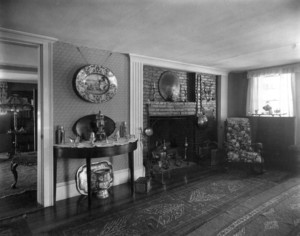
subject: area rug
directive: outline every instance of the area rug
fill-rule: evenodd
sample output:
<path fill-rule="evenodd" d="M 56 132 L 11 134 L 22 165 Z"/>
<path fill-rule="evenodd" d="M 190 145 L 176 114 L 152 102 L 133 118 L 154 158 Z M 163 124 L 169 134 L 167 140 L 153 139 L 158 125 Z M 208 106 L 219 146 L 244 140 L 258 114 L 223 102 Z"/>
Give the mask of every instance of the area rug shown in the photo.
<path fill-rule="evenodd" d="M 134 203 L 129 207 L 106 215 L 101 214 L 97 214 L 97 209 L 92 210 L 94 214 L 58 227 L 47 233 L 50 235 L 144 235 L 185 235 L 193 231 L 222 212 L 262 192 L 275 186 L 276 184 L 271 177 L 267 179 L 252 177 L 241 178 L 240 176 L 224 174 L 219 174 L 211 177 L 204 180 L 188 184 L 175 189 L 151 196 L 144 200 L 138 201 Z"/>
<path fill-rule="evenodd" d="M 10 168 L 11 161 L 9 160 L 1 159 L 0 162 L 0 185 L 1 189 L 0 194 L 0 199 L 4 197 L 7 197 L 11 195 L 18 194 L 19 194 L 25 191 L 32 190 L 36 190 L 37 188 L 37 167 L 35 166 L 18 166 L 17 169 L 18 175 L 18 179 L 17 188 L 15 189 L 11 189 L 11 186 L 14 182 L 14 178 Z"/>
<path fill-rule="evenodd" d="M 267 236 L 300 235 L 300 185 L 297 185 L 271 198 L 265 202 L 229 224 L 215 235 L 220 236 L 233 235 L 240 236 L 244 235 L 251 236 L 262 235 Z"/>

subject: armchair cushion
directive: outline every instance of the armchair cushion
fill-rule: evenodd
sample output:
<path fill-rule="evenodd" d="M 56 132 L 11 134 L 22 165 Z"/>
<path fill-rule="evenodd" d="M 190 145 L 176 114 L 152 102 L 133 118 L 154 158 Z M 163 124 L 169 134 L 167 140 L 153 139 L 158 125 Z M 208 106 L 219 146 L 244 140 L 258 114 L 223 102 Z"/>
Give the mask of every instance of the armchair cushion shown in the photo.
<path fill-rule="evenodd" d="M 248 118 L 227 118 L 226 123 L 226 127 L 225 146 L 227 154 L 227 160 L 230 162 L 235 162 L 258 163 L 262 163 L 263 161 L 261 154 L 262 152 L 262 143 L 252 144 L 251 137 L 251 132 L 250 123 Z"/>

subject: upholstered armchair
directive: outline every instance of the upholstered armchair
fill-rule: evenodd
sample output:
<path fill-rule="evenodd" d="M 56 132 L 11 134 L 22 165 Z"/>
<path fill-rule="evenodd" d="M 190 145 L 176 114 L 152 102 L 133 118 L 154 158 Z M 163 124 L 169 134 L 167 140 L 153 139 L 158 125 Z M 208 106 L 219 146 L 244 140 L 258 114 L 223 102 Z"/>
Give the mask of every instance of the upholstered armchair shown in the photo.
<path fill-rule="evenodd" d="M 250 123 L 248 118 L 227 118 L 225 125 L 225 142 L 226 158 L 228 163 L 248 163 L 252 170 L 256 172 L 263 173 L 263 168 L 264 160 L 262 154 L 263 147 L 262 143 L 252 143 L 251 138 L 251 130 Z"/>

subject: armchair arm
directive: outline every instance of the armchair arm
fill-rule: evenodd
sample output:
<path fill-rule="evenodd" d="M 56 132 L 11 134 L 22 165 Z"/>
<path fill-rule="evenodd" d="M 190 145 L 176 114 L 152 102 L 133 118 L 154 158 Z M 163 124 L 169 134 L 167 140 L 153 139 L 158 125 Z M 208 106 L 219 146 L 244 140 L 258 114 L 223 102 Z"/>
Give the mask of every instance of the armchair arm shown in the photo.
<path fill-rule="evenodd" d="M 252 143 L 251 145 L 255 152 L 257 152 L 261 154 L 262 154 L 263 150 L 263 144 L 261 143 Z"/>

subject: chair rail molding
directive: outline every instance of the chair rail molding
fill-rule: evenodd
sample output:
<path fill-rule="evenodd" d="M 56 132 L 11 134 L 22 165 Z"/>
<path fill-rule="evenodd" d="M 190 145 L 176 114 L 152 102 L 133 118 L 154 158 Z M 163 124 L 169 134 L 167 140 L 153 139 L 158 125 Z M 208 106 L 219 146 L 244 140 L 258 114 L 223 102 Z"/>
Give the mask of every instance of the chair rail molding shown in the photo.
<path fill-rule="evenodd" d="M 0 42 L 10 42 L 22 45 L 29 45 L 38 48 L 38 97 L 37 120 L 37 138 L 38 142 L 37 149 L 38 163 L 37 176 L 38 174 L 37 183 L 37 202 L 45 207 L 54 205 L 53 190 L 54 192 L 53 177 L 53 103 L 53 88 L 52 83 L 53 81 L 52 76 L 53 76 L 52 72 L 53 54 L 52 55 L 53 44 L 57 39 L 50 37 L 33 34 L 0 27 Z"/>

